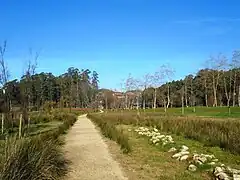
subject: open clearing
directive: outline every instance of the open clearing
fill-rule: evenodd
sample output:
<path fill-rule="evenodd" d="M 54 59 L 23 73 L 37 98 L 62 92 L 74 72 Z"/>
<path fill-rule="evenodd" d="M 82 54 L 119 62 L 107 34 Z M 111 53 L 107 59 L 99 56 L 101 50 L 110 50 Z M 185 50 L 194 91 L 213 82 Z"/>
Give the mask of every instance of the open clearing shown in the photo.
<path fill-rule="evenodd" d="M 66 146 L 65 144 L 66 157 L 70 162 L 69 168 L 69 172 L 66 177 L 67 180 L 75 180 L 79 179 L 84 180 L 95 180 L 99 179 L 110 180 L 125 180 L 127 179 L 123 174 L 119 165 L 116 161 L 114 161 L 109 152 L 107 146 L 99 133 L 95 128 L 94 124 L 84 115 L 78 118 L 78 120 L 66 136 Z"/>

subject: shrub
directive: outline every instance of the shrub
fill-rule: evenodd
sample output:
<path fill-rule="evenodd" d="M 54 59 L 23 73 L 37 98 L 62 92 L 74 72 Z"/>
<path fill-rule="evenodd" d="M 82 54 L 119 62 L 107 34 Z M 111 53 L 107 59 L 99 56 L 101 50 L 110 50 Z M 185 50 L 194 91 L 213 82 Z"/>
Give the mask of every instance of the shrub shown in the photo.
<path fill-rule="evenodd" d="M 61 147 L 64 142 L 59 139 L 59 135 L 64 133 L 73 125 L 76 120 L 76 116 L 68 113 L 64 113 L 63 123 L 56 129 L 36 136 L 26 137 L 21 139 L 13 138 L 8 139 L 4 143 L 0 143 L 0 180 L 34 180 L 45 179 L 54 180 L 59 178 L 66 173 L 66 166 L 67 162 L 64 158 Z"/>
<path fill-rule="evenodd" d="M 111 121 L 104 120 L 103 118 L 91 115 L 88 115 L 89 118 L 99 127 L 103 135 L 108 138 L 112 140 L 117 142 L 121 147 L 121 148 L 124 153 L 128 153 L 131 152 L 131 147 L 129 143 L 128 136 L 125 134 L 120 130 L 116 128 L 115 124 L 110 122 Z"/>
<path fill-rule="evenodd" d="M 5 143 L 4 148 L 5 150 L 3 156 L 1 156 L 0 175 L 0 179 L 5 180 L 17 180 L 15 179 L 22 180 L 53 179 L 57 179 L 61 176 L 65 174 L 66 170 L 66 161 L 63 157 L 59 144 L 58 139 L 47 139 L 43 140 L 41 136 L 34 136 L 36 137 L 22 139 L 18 140 L 14 139 L 9 140 Z"/>
<path fill-rule="evenodd" d="M 123 112 L 125 113 L 117 113 L 97 114 L 91 115 L 95 118 L 104 119 L 104 121 L 114 125 L 121 124 L 146 126 L 153 127 L 155 126 L 162 131 L 173 133 L 179 135 L 202 142 L 207 146 L 217 146 L 222 148 L 231 152 L 240 154 L 240 140 L 239 136 L 240 128 L 240 120 L 225 120 L 208 118 L 194 117 L 185 117 L 166 115 L 156 115 L 156 113 L 149 113 L 143 114 L 138 118 L 136 113 L 128 112 L 129 113 Z"/>

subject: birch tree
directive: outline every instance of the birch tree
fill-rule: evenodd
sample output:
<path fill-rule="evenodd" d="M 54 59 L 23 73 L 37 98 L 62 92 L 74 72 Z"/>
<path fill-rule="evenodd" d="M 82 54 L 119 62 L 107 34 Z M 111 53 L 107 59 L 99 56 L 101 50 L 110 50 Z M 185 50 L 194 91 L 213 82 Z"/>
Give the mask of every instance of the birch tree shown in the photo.
<path fill-rule="evenodd" d="M 222 74 L 222 70 L 224 66 L 226 63 L 226 57 L 224 55 L 220 54 L 219 54 L 215 57 L 211 56 L 208 62 L 210 69 L 209 74 L 210 72 L 210 76 L 212 87 L 213 95 L 214 99 L 213 106 L 216 107 L 218 106 L 218 102 L 217 100 L 219 84 L 220 76 Z"/>
<path fill-rule="evenodd" d="M 141 85 L 143 89 L 143 95 L 142 93 L 143 101 L 143 108 L 145 111 L 146 107 L 146 94 L 147 88 L 149 88 L 151 84 L 151 75 L 149 74 L 145 74 L 143 77 L 141 84 Z"/>
<path fill-rule="evenodd" d="M 240 107 L 240 84 L 237 85 L 237 77 L 240 73 L 239 71 L 240 65 L 240 51 L 234 51 L 232 56 L 232 60 L 230 65 L 232 73 L 233 73 L 233 94 L 232 92 L 233 100 L 233 106 L 235 106 L 236 100 L 236 96 L 237 94 L 236 93 L 238 89 L 238 104 Z"/>

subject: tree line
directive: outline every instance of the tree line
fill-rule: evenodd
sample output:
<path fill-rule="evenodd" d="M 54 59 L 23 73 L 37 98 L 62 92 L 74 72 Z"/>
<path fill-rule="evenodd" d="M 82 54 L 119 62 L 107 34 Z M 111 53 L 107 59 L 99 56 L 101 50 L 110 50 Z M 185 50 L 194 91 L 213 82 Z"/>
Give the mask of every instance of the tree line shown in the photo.
<path fill-rule="evenodd" d="M 36 73 L 37 62 L 40 53 L 33 53 L 31 49 L 29 55 L 29 60 L 26 67 L 24 72 L 21 78 L 19 79 L 10 80 L 10 75 L 9 70 L 7 66 L 7 61 L 5 58 L 7 43 L 8 42 L 4 41 L 3 45 L 0 45 L 0 81 L 1 85 L 0 90 L 0 109 L 1 113 L 5 113 L 10 120 L 11 118 L 9 114 L 12 112 L 20 111 L 23 115 L 24 120 L 27 121 L 28 117 L 28 112 L 33 111 L 33 110 L 38 111 L 43 109 L 45 105 L 53 107 L 64 108 L 68 108 L 79 107 L 83 108 L 96 106 L 96 97 L 98 89 L 98 74 L 95 70 L 91 72 L 89 69 L 80 69 L 72 67 L 68 68 L 66 72 L 58 76 L 56 76 L 51 73 L 41 72 L 43 73 Z"/>
<path fill-rule="evenodd" d="M 220 106 L 240 106 L 240 51 L 234 51 L 229 59 L 224 54 L 219 54 L 216 56 L 211 56 L 205 63 L 205 67 L 197 72 L 196 74 L 190 74 L 179 80 L 172 80 L 175 72 L 170 65 L 163 65 L 155 72 L 146 74 L 140 78 L 129 75 L 123 83 L 120 92 L 117 92 L 109 90 L 104 92 L 103 104 L 108 104 L 107 108 L 123 108 L 127 109 L 134 108 L 151 108 L 164 107 L 165 110 L 170 107 L 207 106 L 211 106 L 215 107 Z M 122 94 L 121 99 L 115 95 L 120 93 Z"/>

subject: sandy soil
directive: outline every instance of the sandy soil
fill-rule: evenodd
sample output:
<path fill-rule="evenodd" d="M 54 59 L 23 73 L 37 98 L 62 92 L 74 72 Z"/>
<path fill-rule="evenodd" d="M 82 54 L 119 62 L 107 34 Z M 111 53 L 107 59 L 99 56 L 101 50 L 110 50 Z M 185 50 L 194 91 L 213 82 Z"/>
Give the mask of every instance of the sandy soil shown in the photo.
<path fill-rule="evenodd" d="M 67 159 L 71 162 L 69 166 L 69 172 L 65 178 L 67 180 L 127 180 L 122 171 L 118 163 L 114 160 L 109 152 L 108 148 L 98 131 L 95 127 L 93 123 L 84 115 L 80 116 L 78 120 L 66 136 L 66 144 L 64 148 Z"/>

